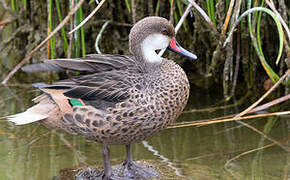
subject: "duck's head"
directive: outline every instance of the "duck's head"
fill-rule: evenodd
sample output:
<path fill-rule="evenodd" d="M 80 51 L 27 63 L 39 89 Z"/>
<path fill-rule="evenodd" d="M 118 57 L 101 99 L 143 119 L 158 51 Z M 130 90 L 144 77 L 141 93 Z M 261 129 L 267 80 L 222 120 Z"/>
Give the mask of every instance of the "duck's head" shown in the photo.
<path fill-rule="evenodd" d="M 176 41 L 175 37 L 175 33 L 173 25 L 171 25 L 167 19 L 160 17 L 146 17 L 136 23 L 133 27 L 130 32 L 129 39 L 129 45 L 131 53 L 139 59 L 144 61 L 148 63 L 162 63 L 162 58 L 155 51 L 167 48 L 172 51 L 193 59 L 197 59 L 196 55 L 195 55 L 187 51 L 180 46 Z"/>

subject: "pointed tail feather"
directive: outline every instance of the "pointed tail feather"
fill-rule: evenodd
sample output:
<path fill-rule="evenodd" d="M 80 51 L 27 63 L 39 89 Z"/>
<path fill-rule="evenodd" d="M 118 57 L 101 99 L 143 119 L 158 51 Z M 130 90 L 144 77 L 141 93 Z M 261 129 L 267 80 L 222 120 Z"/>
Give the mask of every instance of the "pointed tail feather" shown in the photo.
<path fill-rule="evenodd" d="M 49 113 L 56 107 L 56 104 L 46 95 L 43 95 L 36 97 L 39 98 L 34 101 L 38 102 L 40 102 L 39 103 L 31 107 L 24 112 L 13 115 L 7 116 L 8 121 L 13 122 L 17 125 L 22 125 L 27 124 L 38 121 L 43 120 L 49 117 Z"/>
<path fill-rule="evenodd" d="M 29 108 L 27 111 L 13 115 L 9 116 L 7 116 L 8 121 L 15 123 L 17 125 L 22 125 L 27 124 L 41 120 L 42 120 L 48 117 L 48 115 L 39 114 L 31 111 L 29 111 Z"/>

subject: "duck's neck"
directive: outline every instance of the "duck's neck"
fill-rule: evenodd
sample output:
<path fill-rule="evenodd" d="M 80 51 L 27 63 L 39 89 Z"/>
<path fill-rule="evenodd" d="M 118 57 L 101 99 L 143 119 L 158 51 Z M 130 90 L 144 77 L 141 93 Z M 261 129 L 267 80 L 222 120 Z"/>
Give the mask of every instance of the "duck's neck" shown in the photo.
<path fill-rule="evenodd" d="M 134 56 L 138 59 L 136 60 L 140 61 L 143 64 L 146 72 L 151 73 L 155 71 L 159 68 L 161 63 L 163 60 L 163 58 L 159 56 L 158 55 L 153 49 L 152 52 L 149 48 L 148 50 L 140 48 L 138 51 L 141 53 L 136 53 L 138 54 Z"/>
<path fill-rule="evenodd" d="M 145 45 L 143 45 L 143 47 L 141 49 L 142 56 L 144 60 L 146 63 L 159 64 L 161 63 L 163 58 L 156 53 L 155 50 L 154 50 L 149 47 Z"/>

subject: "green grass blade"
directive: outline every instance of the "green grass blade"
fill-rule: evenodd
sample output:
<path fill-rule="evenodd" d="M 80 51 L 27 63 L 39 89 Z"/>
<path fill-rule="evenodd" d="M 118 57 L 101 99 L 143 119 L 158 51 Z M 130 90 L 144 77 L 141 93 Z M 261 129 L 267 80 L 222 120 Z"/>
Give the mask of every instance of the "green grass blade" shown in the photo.
<path fill-rule="evenodd" d="M 22 3 L 26 10 L 27 4 L 27 0 L 22 0 Z"/>
<path fill-rule="evenodd" d="M 181 6 L 180 0 L 178 0 L 176 2 L 178 11 L 179 13 L 180 18 L 183 14 L 183 10 Z M 185 30 L 185 32 L 188 32 L 188 26 L 186 21 L 184 21 L 183 26 Z"/>
<path fill-rule="evenodd" d="M 48 10 L 49 26 L 49 33 L 52 32 L 53 27 L 52 12 L 52 0 L 49 0 L 48 3 Z M 49 40 L 50 44 L 50 58 L 53 59 L 55 58 L 55 37 L 53 37 Z"/>
<path fill-rule="evenodd" d="M 156 5 L 155 12 L 155 16 L 158 16 L 160 7 L 160 0 L 158 0 Z"/>
<path fill-rule="evenodd" d="M 61 30 L 61 35 L 63 39 L 64 46 L 64 50 L 65 54 L 67 54 L 68 42 L 64 27 L 62 27 Z M 55 0 L 56 8 L 58 15 L 58 19 L 60 23 L 62 21 L 62 17 L 59 1 L 57 0 Z"/>
<path fill-rule="evenodd" d="M 279 36 L 279 50 L 277 58 L 276 63 L 279 62 L 280 59 L 283 51 L 283 33 L 282 26 L 280 22 L 273 12 L 269 9 L 261 7 L 257 7 L 249 9 L 242 14 L 235 23 L 232 28 L 229 34 L 229 36 L 225 42 L 225 45 L 228 41 L 232 34 L 234 29 L 239 22 L 246 16 L 253 12 L 260 11 L 265 12 L 271 16 L 275 22 L 278 30 Z M 265 59 L 265 58 L 262 52 L 258 46 L 256 38 L 254 36 L 251 23 L 251 18 L 252 17 L 248 16 L 248 21 L 251 39 L 256 52 L 260 60 L 263 67 L 273 82 L 275 82 L 279 80 L 279 77 L 270 66 Z M 248 0 L 248 7 L 250 7 L 249 4 L 250 4 Z"/>
<path fill-rule="evenodd" d="M 178 16 L 176 10 L 174 13 L 174 21 L 177 22 L 178 22 Z"/>
<path fill-rule="evenodd" d="M 16 7 L 15 0 L 11 0 L 11 9 L 14 11 L 16 11 Z"/>
<path fill-rule="evenodd" d="M 260 40 L 256 40 L 256 39 L 254 36 L 250 20 L 249 22 L 249 28 L 251 39 L 257 54 L 258 54 L 260 61 L 263 67 L 273 82 L 277 82 L 279 79 L 279 77 L 270 66 L 267 62 L 263 53 L 263 52 L 260 39 L 260 34 L 256 37 Z M 275 22 L 278 29 L 280 42 L 279 45 L 279 51 L 278 56 L 276 61 L 279 61 L 281 57 L 283 49 L 283 36 L 282 27 L 278 19 L 272 11 L 266 8 L 261 9 L 260 7 L 261 10 L 255 10 L 258 11 L 263 11 L 271 15 Z M 247 10 L 253 10 L 254 8 Z M 250 19 L 249 17 L 248 20 Z"/>
<path fill-rule="evenodd" d="M 126 7 L 129 13 L 131 13 L 131 9 L 129 0 L 125 0 Z"/>
<path fill-rule="evenodd" d="M 206 0 L 208 12 L 208 14 L 214 26 L 216 26 L 215 11 L 214 4 L 214 0 Z"/>
<path fill-rule="evenodd" d="M 81 37 L 81 41 L 82 53 L 82 57 L 85 57 L 86 55 L 85 40 L 84 28 L 83 25 L 80 29 Z M 79 11 L 80 19 L 80 23 L 83 19 L 83 16 L 82 7 L 79 9 L 80 13 Z"/>
<path fill-rule="evenodd" d="M 78 31 L 75 31 L 74 39 L 75 41 L 74 40 L 75 48 L 75 57 L 80 57 L 80 48 L 81 42 L 80 33 L 80 29 L 76 30 Z M 75 20 L 74 24 L 75 28 L 79 23 L 80 25 L 81 20 L 80 22 L 80 11 L 81 7 L 80 9 L 76 11 L 74 18 L 75 19 L 74 22 Z M 76 0 L 75 4 L 76 3 L 80 2 L 78 1 L 80 0 Z"/>
<path fill-rule="evenodd" d="M 230 0 L 226 0 L 225 5 L 225 13 L 227 13 L 230 3 Z"/>
<path fill-rule="evenodd" d="M 264 56 L 261 44 L 260 37 L 260 29 L 259 27 L 257 36 L 258 40 L 256 40 L 253 33 L 252 28 L 250 21 L 249 22 L 249 28 L 251 37 L 253 41 L 252 41 L 255 48 L 256 52 L 259 56 L 261 63 L 268 75 L 274 83 L 275 82 L 279 80 L 279 77 L 270 66 L 267 62 Z M 255 8 L 249 9 L 248 12 L 253 11 L 251 12 L 255 11 L 265 12 L 271 16 L 275 22 L 278 30 L 279 36 L 279 50 L 278 55 L 276 61 L 276 63 L 278 63 L 281 57 L 283 49 L 283 33 L 282 26 L 280 22 L 274 13 L 269 9 L 260 7 L 256 7 L 256 10 L 255 9 Z M 247 11 L 244 13 L 243 13 L 239 19 L 242 18 L 243 18 L 243 16 Z M 250 19 L 249 17 L 248 20 Z"/>
<path fill-rule="evenodd" d="M 259 11 L 257 19 L 257 42 L 261 55 L 264 56 L 263 54 L 262 47 L 260 32 L 261 23 L 262 13 L 263 12 Z M 265 6 L 264 5 L 264 0 L 263 0 L 261 4 L 261 7 Z"/>
<path fill-rule="evenodd" d="M 23 16 L 26 22 L 27 18 L 27 0 L 23 0 L 20 2 L 22 2 L 24 13 L 23 11 Z"/>

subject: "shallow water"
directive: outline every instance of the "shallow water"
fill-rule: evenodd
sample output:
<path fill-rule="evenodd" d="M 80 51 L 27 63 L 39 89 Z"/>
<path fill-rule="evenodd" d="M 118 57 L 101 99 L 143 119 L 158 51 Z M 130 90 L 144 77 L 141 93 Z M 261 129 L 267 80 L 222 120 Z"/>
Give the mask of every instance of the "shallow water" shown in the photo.
<path fill-rule="evenodd" d="M 135 160 L 143 160 L 154 165 L 164 179 L 199 179 L 204 180 L 213 179 L 290 179 L 290 157 L 288 153 L 278 146 L 273 146 L 241 156 L 225 167 L 225 163 L 232 158 L 240 154 L 272 143 L 253 131 L 234 122 L 229 122 L 199 127 L 189 127 L 165 130 L 156 136 L 138 144 L 133 145 L 133 156 Z M 27 180 L 40 180 L 63 179 L 70 179 L 75 169 L 89 167 L 102 167 L 101 144 L 87 142 L 84 138 L 70 135 L 62 131 L 52 131 L 37 123 L 21 126 L 16 126 L 5 121 L 0 121 L 0 180 Z M 0 88 L 0 117 L 22 111 L 32 105 L 31 99 L 40 92 L 30 87 L 23 87 L 19 88 Z M 289 118 L 272 118 L 254 119 L 246 122 L 260 130 L 270 131 L 268 135 L 277 140 L 289 138 Z M 219 102 L 220 97 L 214 94 L 205 94 L 205 90 L 196 90 L 192 93 L 187 109 L 202 109 Z M 239 112 L 239 107 L 221 109 L 214 111 L 199 111 L 183 114 L 177 121 L 187 121 L 211 118 Z M 124 146 L 111 146 L 111 160 L 114 165 L 122 162 L 125 156 Z M 285 142 L 284 146 L 290 146 Z"/>

